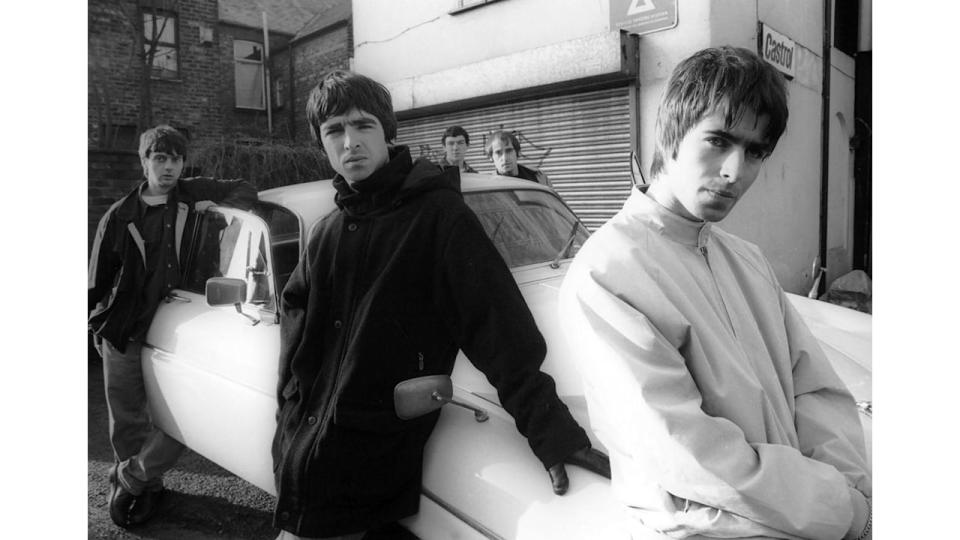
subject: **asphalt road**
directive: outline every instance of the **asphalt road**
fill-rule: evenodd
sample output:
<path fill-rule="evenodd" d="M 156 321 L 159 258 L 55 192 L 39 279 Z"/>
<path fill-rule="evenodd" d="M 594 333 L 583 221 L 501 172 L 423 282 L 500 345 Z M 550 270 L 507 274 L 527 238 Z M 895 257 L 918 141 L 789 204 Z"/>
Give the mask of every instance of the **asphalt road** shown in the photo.
<path fill-rule="evenodd" d="M 153 519 L 144 525 L 126 530 L 113 524 L 109 516 L 106 502 L 107 478 L 114 459 L 108 440 L 107 413 L 103 390 L 102 364 L 95 352 L 88 357 L 88 539 L 172 539 L 195 540 L 222 539 L 255 540 L 274 539 L 279 532 L 271 526 L 271 515 L 274 499 L 271 495 L 235 476 L 192 451 L 185 452 L 174 469 L 165 475 L 165 485 L 168 491 Z"/>

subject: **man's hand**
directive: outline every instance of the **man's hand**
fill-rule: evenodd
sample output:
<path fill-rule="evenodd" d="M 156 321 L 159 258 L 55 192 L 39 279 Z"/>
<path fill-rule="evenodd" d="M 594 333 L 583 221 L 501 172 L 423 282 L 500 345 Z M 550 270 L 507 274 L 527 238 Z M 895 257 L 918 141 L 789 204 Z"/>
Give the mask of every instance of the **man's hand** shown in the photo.
<path fill-rule="evenodd" d="M 210 200 L 202 200 L 194 202 L 194 208 L 196 212 L 200 213 L 204 213 L 208 208 L 216 206 L 214 202 Z"/>
<path fill-rule="evenodd" d="M 551 480 L 554 493 L 560 495 L 565 494 L 569 486 L 569 480 L 565 468 L 564 463 L 579 466 L 607 478 L 611 478 L 610 465 L 608 456 L 590 447 L 587 447 L 576 451 L 571 454 L 562 462 L 556 464 L 548 469 Z"/>

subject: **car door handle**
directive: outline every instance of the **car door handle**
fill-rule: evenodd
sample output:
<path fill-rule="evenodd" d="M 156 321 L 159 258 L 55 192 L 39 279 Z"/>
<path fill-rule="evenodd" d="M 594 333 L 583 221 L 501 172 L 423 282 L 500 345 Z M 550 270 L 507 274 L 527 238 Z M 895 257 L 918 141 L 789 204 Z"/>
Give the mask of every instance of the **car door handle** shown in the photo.
<path fill-rule="evenodd" d="M 164 299 L 167 304 L 173 301 L 188 303 L 191 303 L 191 299 L 180 295 L 174 292 L 169 292 Z"/>

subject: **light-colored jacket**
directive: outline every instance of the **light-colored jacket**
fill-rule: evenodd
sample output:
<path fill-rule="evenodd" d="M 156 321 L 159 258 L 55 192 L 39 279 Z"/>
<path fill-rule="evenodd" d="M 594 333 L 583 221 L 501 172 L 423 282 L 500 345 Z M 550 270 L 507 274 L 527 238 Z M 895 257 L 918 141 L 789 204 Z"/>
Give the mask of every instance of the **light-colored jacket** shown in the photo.
<path fill-rule="evenodd" d="M 594 431 L 610 452 L 614 491 L 645 526 L 677 538 L 700 534 L 717 537 L 840 538 L 850 529 L 854 511 L 852 498 L 872 495 L 871 476 L 855 402 L 831 367 L 819 345 L 781 289 L 770 266 L 757 247 L 707 223 L 691 221 L 675 215 L 635 188 L 622 210 L 590 238 L 571 265 L 561 291 L 560 314 L 565 333 L 578 354 Z"/>

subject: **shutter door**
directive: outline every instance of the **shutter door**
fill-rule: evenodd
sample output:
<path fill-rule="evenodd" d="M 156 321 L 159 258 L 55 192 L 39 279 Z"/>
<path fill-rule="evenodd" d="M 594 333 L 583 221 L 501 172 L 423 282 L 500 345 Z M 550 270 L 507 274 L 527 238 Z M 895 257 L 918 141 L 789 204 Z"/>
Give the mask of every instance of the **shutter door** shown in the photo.
<path fill-rule="evenodd" d="M 500 129 L 517 132 L 521 145 L 520 164 L 542 169 L 565 201 L 591 230 L 596 229 L 618 211 L 629 194 L 631 186 L 629 158 L 630 152 L 630 111 L 627 87 L 607 89 L 484 107 L 399 122 L 397 143 L 410 146 L 413 157 L 426 157 L 435 161 L 442 157 L 441 134 L 450 125 L 459 125 L 468 131 L 471 143 L 465 160 L 480 173 L 494 173 L 494 168 L 483 152 L 488 133 Z"/>

